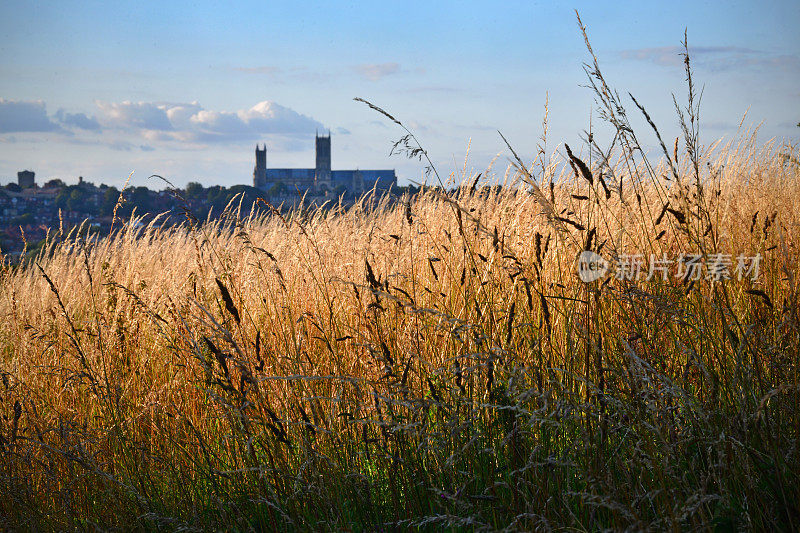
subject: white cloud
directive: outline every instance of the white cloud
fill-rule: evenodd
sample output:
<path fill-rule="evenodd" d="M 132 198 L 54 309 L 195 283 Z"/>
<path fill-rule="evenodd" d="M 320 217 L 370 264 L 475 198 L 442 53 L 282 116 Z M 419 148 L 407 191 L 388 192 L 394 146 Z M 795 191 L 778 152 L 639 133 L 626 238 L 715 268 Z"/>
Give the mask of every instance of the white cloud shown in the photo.
<path fill-rule="evenodd" d="M 173 126 L 177 130 L 183 130 L 191 127 L 191 122 L 192 116 L 203 109 L 196 101 L 189 104 L 175 104 L 167 107 L 166 112 L 168 118 Z"/>
<path fill-rule="evenodd" d="M 168 103 L 128 102 L 116 103 L 96 102 L 102 114 L 101 119 L 106 126 L 124 130 L 136 131 L 150 142 L 174 141 L 204 143 L 234 142 L 257 139 L 266 134 L 287 135 L 308 134 L 324 126 L 314 119 L 271 101 L 263 101 L 248 109 L 236 111 L 220 111 L 204 109 L 199 103 Z"/>
<path fill-rule="evenodd" d="M 58 131 L 63 132 L 62 128 L 48 117 L 46 110 L 46 104 L 42 101 L 25 101 L 7 100 L 0 97 L 0 133 L 17 132 L 49 132 Z"/>
<path fill-rule="evenodd" d="M 246 111 L 239 111 L 237 115 L 258 133 L 297 134 L 306 134 L 318 128 L 324 128 L 321 123 L 305 115 L 300 114 L 293 110 L 270 101 L 262 101 Z"/>
<path fill-rule="evenodd" d="M 390 63 L 370 64 L 362 64 L 354 66 L 353 69 L 366 79 L 373 81 L 377 81 L 387 76 L 401 72 L 400 71 L 400 65 L 395 62 L 388 62 Z"/>
<path fill-rule="evenodd" d="M 191 116 L 190 120 L 195 131 L 199 133 L 211 135 L 217 135 L 225 137 L 232 137 L 236 138 L 249 136 L 252 132 L 250 126 L 244 121 L 240 117 L 237 113 L 202 110 Z"/>
<path fill-rule="evenodd" d="M 130 150 L 138 146 L 146 146 L 145 151 L 154 143 L 183 143 L 187 149 L 222 143 L 261 140 L 265 136 L 304 136 L 326 128 L 314 119 L 271 101 L 262 101 L 247 109 L 233 111 L 204 109 L 198 102 L 186 103 L 152 102 L 113 102 L 95 101 L 98 112 L 97 117 L 82 113 L 69 113 L 60 108 L 54 116 L 48 116 L 45 103 L 41 101 L 16 101 L 0 99 L 0 134 L 19 132 L 56 132 L 70 136 L 74 144 L 102 144 L 117 150 Z M 6 134 L 4 141 L 12 142 L 12 138 Z"/>
<path fill-rule="evenodd" d="M 144 129 L 162 131 L 168 131 L 174 129 L 166 112 L 166 105 L 153 103 L 124 101 L 120 103 L 112 103 L 97 101 L 96 104 L 102 114 L 102 120 L 105 126 L 127 129 Z"/>

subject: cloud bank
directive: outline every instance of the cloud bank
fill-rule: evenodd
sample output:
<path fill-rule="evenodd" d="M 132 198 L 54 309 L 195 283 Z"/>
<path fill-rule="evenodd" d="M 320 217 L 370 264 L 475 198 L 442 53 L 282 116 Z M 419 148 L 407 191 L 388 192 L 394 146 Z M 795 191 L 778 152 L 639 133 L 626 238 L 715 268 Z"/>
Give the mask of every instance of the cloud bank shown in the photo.
<path fill-rule="evenodd" d="M 48 117 L 45 103 L 41 101 L 25 101 L 7 100 L 0 97 L 0 133 L 23 132 L 53 132 L 61 130 L 60 126 Z"/>
<path fill-rule="evenodd" d="M 221 111 L 204 109 L 198 102 L 186 103 L 152 102 L 112 102 L 96 101 L 97 115 L 91 116 L 84 113 L 70 113 L 61 108 L 52 116 L 47 114 L 45 102 L 39 101 L 20 101 L 0 99 L 0 134 L 20 132 L 54 132 L 73 137 L 77 133 L 122 135 L 129 139 L 134 136 L 148 142 L 142 146 L 148 146 L 152 142 L 179 142 L 200 144 L 229 143 L 261 139 L 264 135 L 295 136 L 307 135 L 325 126 L 318 121 L 272 101 L 262 101 L 247 109 L 235 111 Z M 75 142 L 92 138 L 84 136 L 75 137 Z M 113 148 L 119 149 L 123 146 L 118 142 Z"/>
<path fill-rule="evenodd" d="M 62 125 L 69 127 L 86 130 L 100 130 L 101 128 L 95 117 L 90 117 L 83 113 L 79 113 L 71 114 L 66 112 L 62 109 L 59 109 L 55 115 L 55 117 Z"/>
<path fill-rule="evenodd" d="M 257 139 L 267 134 L 288 135 L 299 135 L 308 134 L 324 126 L 314 119 L 271 101 L 263 101 L 248 109 L 236 111 L 217 111 L 204 109 L 199 103 L 155 103 L 126 101 L 119 103 L 96 102 L 101 114 L 100 120 L 104 128 L 137 131 L 150 140 L 167 140 L 208 143 L 229 142 Z"/>

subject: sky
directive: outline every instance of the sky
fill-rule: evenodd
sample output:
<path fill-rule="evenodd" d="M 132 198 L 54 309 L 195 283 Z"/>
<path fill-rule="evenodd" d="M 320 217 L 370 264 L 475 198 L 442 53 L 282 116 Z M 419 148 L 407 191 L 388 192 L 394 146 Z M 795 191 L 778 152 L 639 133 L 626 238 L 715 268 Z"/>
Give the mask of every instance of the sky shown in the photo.
<path fill-rule="evenodd" d="M 496 157 L 495 174 L 503 175 L 509 156 L 498 129 L 526 161 L 535 156 L 547 104 L 548 151 L 561 150 L 564 142 L 577 147 L 591 124 L 606 145 L 583 65 L 590 59 L 574 14 L 578 10 L 608 83 L 620 91 L 645 144 L 655 142 L 627 96 L 629 91 L 645 106 L 667 139 L 679 134 L 672 96 L 684 103 L 686 90 L 680 54 L 685 29 L 693 62 L 695 84 L 703 89 L 701 128 L 703 142 L 734 138 L 758 127 L 758 142 L 798 142 L 800 131 L 800 1 L 549 2 L 415 2 L 217 2 L 3 1 L 0 19 L 0 184 L 16 180 L 17 170 L 35 170 L 38 184 L 54 177 L 73 184 L 81 177 L 94 183 L 122 186 L 132 173 L 130 184 L 162 187 L 148 176 L 158 173 L 180 187 L 191 181 L 212 185 L 252 184 L 255 144 L 266 143 L 268 167 L 314 167 L 314 133 L 331 131 L 333 169 L 396 169 L 400 185 L 423 181 L 423 164 L 389 153 L 403 130 L 353 98 L 361 97 L 388 111 L 416 134 L 443 177 L 483 171 Z"/>

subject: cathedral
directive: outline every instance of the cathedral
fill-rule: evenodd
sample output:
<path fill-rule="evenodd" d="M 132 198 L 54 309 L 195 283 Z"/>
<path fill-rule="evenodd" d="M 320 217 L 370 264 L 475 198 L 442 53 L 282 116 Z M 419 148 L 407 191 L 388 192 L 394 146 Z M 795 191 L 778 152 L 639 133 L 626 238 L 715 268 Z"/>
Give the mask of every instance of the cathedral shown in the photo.
<path fill-rule="evenodd" d="M 331 140 L 330 133 L 326 136 L 316 135 L 316 168 L 267 168 L 267 145 L 262 148 L 256 146 L 256 163 L 253 174 L 253 187 L 273 193 L 289 193 L 297 191 L 314 195 L 325 195 L 332 193 L 338 196 L 344 194 L 356 196 L 371 190 L 386 191 L 398 184 L 394 170 L 331 170 Z"/>

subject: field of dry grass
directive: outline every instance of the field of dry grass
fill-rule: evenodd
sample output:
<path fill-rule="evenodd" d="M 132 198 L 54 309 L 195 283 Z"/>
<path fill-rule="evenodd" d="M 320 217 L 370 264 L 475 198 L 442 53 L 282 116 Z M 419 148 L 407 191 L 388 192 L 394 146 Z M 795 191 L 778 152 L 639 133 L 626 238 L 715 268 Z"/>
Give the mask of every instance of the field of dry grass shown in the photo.
<path fill-rule="evenodd" d="M 798 269 L 800 170 L 795 147 L 758 146 L 748 138 L 727 146 L 700 147 L 695 133 L 691 91 L 682 141 L 663 149 L 661 162 L 649 164 L 597 70 L 594 79 L 618 133 L 615 154 L 591 144 L 552 156 L 542 149 L 529 164 L 517 160 L 501 188 L 466 175 L 458 189 L 429 188 L 402 200 L 368 199 L 351 208 L 306 209 L 283 214 L 265 207 L 245 218 L 234 204 L 220 220 L 173 227 L 127 223 L 106 239 L 54 235 L 47 249 L 17 265 L 3 264 L 0 300 L 0 527 L 29 529 L 101 529 L 366 530 L 728 529 L 795 530 L 800 526 L 800 455 Z M 588 249 L 614 262 L 630 254 L 642 254 L 646 264 L 639 279 L 618 279 L 613 272 L 589 284 L 578 279 L 576 257 Z M 677 259 L 682 252 L 707 258 L 699 279 L 675 274 L 647 276 L 649 257 Z M 707 276 L 714 253 L 731 257 L 730 280 Z M 738 256 L 760 256 L 759 273 L 736 271 Z"/>
<path fill-rule="evenodd" d="M 701 194 L 689 178 L 673 179 L 662 164 L 660 183 L 621 182 L 624 166 L 606 170 L 606 185 L 566 171 L 541 189 L 465 187 L 448 194 L 433 189 L 401 202 L 365 203 L 352 208 L 239 217 L 233 206 L 223 221 L 172 228 L 126 226 L 109 239 L 85 241 L 77 235 L 54 243 L 43 256 L 2 272 L 0 481 L 6 525 L 66 528 L 120 525 L 146 527 L 326 527 L 362 529 L 401 526 L 528 529 L 552 526 L 685 528 L 711 524 L 786 529 L 798 525 L 798 385 L 797 246 L 800 224 L 795 207 L 800 171 L 775 150 L 744 145 L 721 148 L 705 168 Z M 588 285 L 577 279 L 576 256 L 586 248 L 611 258 L 627 253 L 674 257 L 685 251 L 763 256 L 758 278 L 694 281 L 671 276 L 621 280 L 610 275 Z M 692 174 L 688 159 L 678 176 Z"/>

